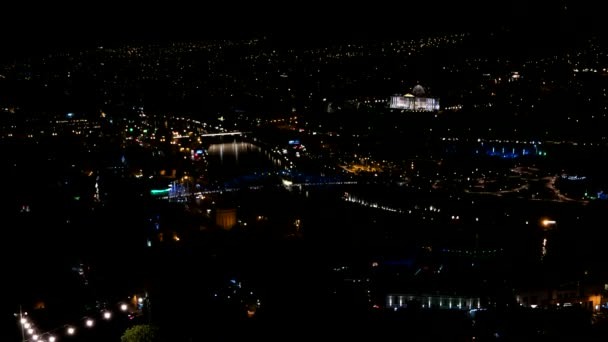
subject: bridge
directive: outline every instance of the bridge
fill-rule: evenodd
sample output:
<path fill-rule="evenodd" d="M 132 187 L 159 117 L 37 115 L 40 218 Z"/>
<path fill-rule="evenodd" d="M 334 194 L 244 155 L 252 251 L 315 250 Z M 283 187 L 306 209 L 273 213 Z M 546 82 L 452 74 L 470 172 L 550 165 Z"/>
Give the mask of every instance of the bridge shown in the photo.
<path fill-rule="evenodd" d="M 201 137 L 212 136 L 226 136 L 237 135 L 241 135 L 246 134 L 251 132 L 223 132 L 221 133 L 210 133 L 200 134 Z"/>
<path fill-rule="evenodd" d="M 157 198 L 167 200 L 182 200 L 191 197 L 196 197 L 211 194 L 221 194 L 227 192 L 232 192 L 242 190 L 243 187 L 236 187 L 234 188 L 227 188 L 209 189 L 198 191 L 189 191 L 185 189 L 176 193 L 171 191 L 171 189 L 156 190 L 152 190 L 152 195 L 163 195 Z M 344 185 L 348 185 L 357 184 L 357 181 L 329 181 L 327 182 L 312 182 L 290 183 L 276 184 L 277 187 L 284 187 L 288 189 L 296 187 L 315 186 Z M 250 190 L 258 190 L 263 188 L 263 185 L 251 185 L 253 186 L 244 187 Z"/>
<path fill-rule="evenodd" d="M 199 134 L 200 137 L 221 136 L 233 136 L 246 134 L 251 132 L 238 132 L 234 131 L 236 132 L 229 132 L 213 133 L 209 133 Z M 187 138 L 191 138 L 191 136 L 189 135 L 174 135 L 174 138 L 178 139 Z"/>

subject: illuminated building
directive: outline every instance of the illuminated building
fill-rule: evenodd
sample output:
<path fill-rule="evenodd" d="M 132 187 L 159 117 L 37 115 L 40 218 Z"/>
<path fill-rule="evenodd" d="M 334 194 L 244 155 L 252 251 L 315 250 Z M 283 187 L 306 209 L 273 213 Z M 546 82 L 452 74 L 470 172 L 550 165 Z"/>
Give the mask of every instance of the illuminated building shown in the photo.
<path fill-rule="evenodd" d="M 608 284 L 598 281 L 591 283 L 584 284 L 579 281 L 543 288 L 537 288 L 521 289 L 516 292 L 516 300 L 519 305 L 523 307 L 537 308 L 552 307 L 578 307 L 589 311 L 596 312 L 608 309 Z"/>
<path fill-rule="evenodd" d="M 472 310 L 481 308 L 481 299 L 478 297 L 451 295 L 423 294 L 398 294 L 392 293 L 387 295 L 386 300 L 386 307 L 393 309 L 407 308 L 409 304 L 415 303 L 423 308 L 450 309 Z"/>
<path fill-rule="evenodd" d="M 440 109 L 439 102 L 439 98 L 426 97 L 424 88 L 420 85 L 416 85 L 412 90 L 412 92 L 401 96 L 397 95 L 391 96 L 389 103 L 389 108 L 394 109 L 398 109 L 410 111 L 429 112 L 437 111 Z"/>
<path fill-rule="evenodd" d="M 216 225 L 226 230 L 230 229 L 236 225 L 236 209 L 217 209 L 216 212 Z"/>

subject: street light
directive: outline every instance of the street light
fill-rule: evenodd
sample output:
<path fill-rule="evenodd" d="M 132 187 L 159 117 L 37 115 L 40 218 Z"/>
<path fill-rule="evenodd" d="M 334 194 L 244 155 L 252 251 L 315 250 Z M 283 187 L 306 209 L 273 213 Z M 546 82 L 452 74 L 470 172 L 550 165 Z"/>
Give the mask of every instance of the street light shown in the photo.
<path fill-rule="evenodd" d="M 550 229 L 555 229 L 557 224 L 558 223 L 554 220 L 548 219 L 544 219 L 540 222 L 545 232 Z M 542 243 L 541 262 L 545 257 L 547 253 L 548 248 L 547 247 L 548 237 L 546 232 L 543 237 Z"/>
<path fill-rule="evenodd" d="M 554 220 L 545 219 L 541 222 L 544 228 L 549 228 L 556 225 L 556 221 Z"/>
<path fill-rule="evenodd" d="M 29 324 L 26 318 L 24 318 L 24 316 L 21 305 L 19 307 L 19 313 L 22 337 L 22 342 L 25 342 L 25 332 L 26 326 L 25 328 L 26 323 L 28 325 L 27 329 L 29 329 Z"/>

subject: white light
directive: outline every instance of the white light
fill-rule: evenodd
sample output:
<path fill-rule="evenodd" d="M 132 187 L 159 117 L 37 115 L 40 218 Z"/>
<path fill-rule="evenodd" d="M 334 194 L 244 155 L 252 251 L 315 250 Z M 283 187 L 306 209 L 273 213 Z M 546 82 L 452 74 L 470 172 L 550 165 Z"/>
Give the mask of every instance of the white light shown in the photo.
<path fill-rule="evenodd" d="M 139 297 L 141 298 L 138 298 L 138 302 L 141 303 L 143 302 L 143 298 Z"/>
<path fill-rule="evenodd" d="M 39 336 L 37 335 L 33 335 L 32 338 L 34 340 L 38 340 Z"/>
<path fill-rule="evenodd" d="M 92 319 L 87 319 L 86 324 L 87 327 L 92 327 L 94 323 Z"/>
<path fill-rule="evenodd" d="M 30 335 L 34 333 L 34 330 L 31 328 L 30 327 L 27 331 L 29 335 L 30 333 Z"/>
<path fill-rule="evenodd" d="M 28 321 L 24 318 L 21 318 L 20 322 L 23 324 L 26 324 L 27 322 Z"/>
<path fill-rule="evenodd" d="M 31 326 L 31 324 L 29 323 L 25 323 L 24 326 L 25 329 L 29 329 Z"/>
<path fill-rule="evenodd" d="M 75 332 L 75 328 L 71 327 L 70 326 L 67 330 L 67 332 L 69 335 L 73 335 Z"/>
<path fill-rule="evenodd" d="M 111 313 L 107 311 L 103 313 L 105 314 L 103 315 L 105 319 L 110 319 L 111 317 Z"/>
<path fill-rule="evenodd" d="M 53 336 L 50 336 L 49 338 L 49 342 L 55 342 L 56 340 L 57 339 Z"/>
<path fill-rule="evenodd" d="M 127 305 L 126 304 L 122 304 L 120 308 L 121 308 L 122 311 L 126 311 L 127 309 Z"/>

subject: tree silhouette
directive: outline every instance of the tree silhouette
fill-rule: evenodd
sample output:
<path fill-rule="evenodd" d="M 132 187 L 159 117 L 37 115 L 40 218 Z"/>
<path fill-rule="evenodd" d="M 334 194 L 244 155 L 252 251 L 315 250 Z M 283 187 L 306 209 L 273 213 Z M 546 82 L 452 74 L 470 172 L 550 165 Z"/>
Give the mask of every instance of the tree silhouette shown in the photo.
<path fill-rule="evenodd" d="M 150 325 L 135 325 L 125 331 L 121 338 L 121 342 L 160 342 L 160 336 L 158 328 Z"/>

